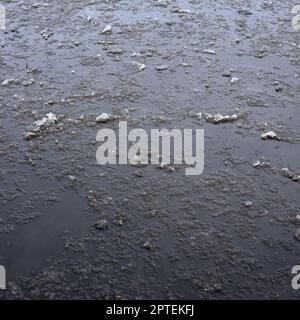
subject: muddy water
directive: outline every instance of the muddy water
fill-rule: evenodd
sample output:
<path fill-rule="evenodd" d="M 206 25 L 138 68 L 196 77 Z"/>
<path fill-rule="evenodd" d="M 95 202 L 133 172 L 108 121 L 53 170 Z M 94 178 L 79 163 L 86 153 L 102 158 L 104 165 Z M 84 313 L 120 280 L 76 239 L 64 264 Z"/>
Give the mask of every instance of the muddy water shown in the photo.
<path fill-rule="evenodd" d="M 3 1 L 7 12 L 7 30 L 0 32 L 0 80 L 13 79 L 10 84 L 0 86 L 0 264 L 6 267 L 8 279 L 7 291 L 0 293 L 2 299 L 149 298 L 190 298 L 194 299 L 245 298 L 299 298 L 299 293 L 291 288 L 291 270 L 300 260 L 299 242 L 294 236 L 299 225 L 299 183 L 282 174 L 282 167 L 299 174 L 300 115 L 299 110 L 299 35 L 291 26 L 291 9 L 297 1 L 162 1 L 55 1 L 39 3 L 32 1 Z M 202 176 L 184 176 L 184 166 L 176 166 L 173 173 L 150 165 L 143 167 L 143 178 L 135 174 L 137 168 L 130 166 L 100 166 L 96 164 L 96 133 L 103 125 L 95 124 L 95 118 L 104 111 L 127 121 L 131 128 L 205 128 L 205 170 Z M 57 114 L 58 123 L 28 142 L 23 135 L 36 120 L 41 119 L 49 112 Z M 240 115 L 238 121 L 214 125 L 194 116 L 200 112 Z M 278 134 L 280 141 L 261 139 L 261 133 L 272 130 Z M 107 228 L 98 231 L 93 225 L 100 220 L 107 220 Z M 268 166 L 261 168 L 252 166 L 258 160 L 269 162 Z M 104 126 L 117 129 L 119 121 L 111 121 Z M 101 34 L 106 25 L 113 26 L 110 34 Z M 163 64 L 169 67 L 160 73 L 155 69 Z M 144 64 L 146 68 L 139 72 L 136 62 Z M 232 77 L 239 78 L 238 82 L 230 83 Z M 75 176 L 76 180 L 71 182 L 69 175 Z M 253 204 L 249 207 L 244 206 L 247 201 Z"/>

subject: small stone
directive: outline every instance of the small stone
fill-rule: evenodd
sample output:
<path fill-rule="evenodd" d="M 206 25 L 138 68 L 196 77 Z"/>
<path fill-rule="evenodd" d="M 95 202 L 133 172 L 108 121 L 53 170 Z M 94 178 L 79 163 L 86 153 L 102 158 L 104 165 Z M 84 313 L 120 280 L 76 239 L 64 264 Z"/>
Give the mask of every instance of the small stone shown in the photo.
<path fill-rule="evenodd" d="M 148 250 L 151 251 L 155 250 L 154 249 L 154 245 L 152 244 L 148 241 L 144 243 L 143 247 Z"/>
<path fill-rule="evenodd" d="M 300 182 L 300 175 L 293 175 L 292 178 L 292 180 L 296 182 Z"/>
<path fill-rule="evenodd" d="M 286 177 L 291 177 L 292 175 L 291 171 L 287 168 L 282 168 L 282 174 Z"/>
<path fill-rule="evenodd" d="M 25 139 L 28 141 L 36 137 L 38 135 L 34 132 L 26 132 L 24 135 Z"/>
<path fill-rule="evenodd" d="M 297 240 L 300 241 L 300 228 L 298 228 L 295 233 L 295 235 L 294 235 Z"/>
<path fill-rule="evenodd" d="M 156 70 L 160 72 L 163 71 L 167 70 L 169 67 L 166 65 L 159 65 L 161 66 L 157 66 L 156 69 Z"/>
<path fill-rule="evenodd" d="M 254 204 L 250 201 L 246 201 L 244 204 L 246 208 L 247 206 L 247 208 L 252 206 Z"/>
<path fill-rule="evenodd" d="M 139 169 L 135 171 L 135 175 L 138 177 L 143 177 L 144 175 L 144 171 L 141 169 Z"/>
<path fill-rule="evenodd" d="M 108 51 L 108 53 L 116 55 L 123 54 L 124 50 L 123 52 L 123 49 L 119 48 L 110 48 Z"/>
<path fill-rule="evenodd" d="M 160 169 L 164 169 L 168 172 L 174 172 L 175 170 L 176 169 L 172 166 L 167 164 L 161 163 L 160 165 Z"/>
<path fill-rule="evenodd" d="M 231 71 L 226 71 L 224 72 L 223 72 L 222 76 L 225 77 L 231 77 L 232 74 Z"/>
<path fill-rule="evenodd" d="M 108 221 L 104 219 L 100 220 L 99 220 L 94 224 L 96 225 L 94 225 L 96 229 L 103 230 L 107 228 L 108 228 Z"/>

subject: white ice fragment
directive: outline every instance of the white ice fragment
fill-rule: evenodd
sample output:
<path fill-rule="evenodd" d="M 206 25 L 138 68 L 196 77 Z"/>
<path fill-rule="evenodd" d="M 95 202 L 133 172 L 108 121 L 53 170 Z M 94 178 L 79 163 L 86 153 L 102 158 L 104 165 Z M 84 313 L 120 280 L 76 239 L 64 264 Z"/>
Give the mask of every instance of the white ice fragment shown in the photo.
<path fill-rule="evenodd" d="M 262 168 L 269 167 L 270 165 L 270 163 L 269 162 L 261 161 L 257 160 L 253 165 L 254 168 Z"/>
<path fill-rule="evenodd" d="M 112 26 L 110 25 L 106 25 L 102 32 L 100 33 L 103 34 L 108 34 L 112 32 Z"/>
<path fill-rule="evenodd" d="M 203 113 L 205 114 L 198 113 L 198 118 L 201 114 L 201 118 L 203 116 L 207 122 L 209 122 L 215 124 L 230 122 L 234 122 L 234 121 L 238 120 L 238 115 L 234 113 L 235 114 L 229 115 L 223 115 L 219 113 L 214 115 L 209 113 Z"/>
<path fill-rule="evenodd" d="M 135 65 L 138 71 L 143 71 L 146 67 L 146 65 L 138 62 L 132 62 L 133 65 Z"/>
<path fill-rule="evenodd" d="M 244 204 L 245 207 L 251 207 L 253 203 L 250 201 L 246 201 Z"/>
<path fill-rule="evenodd" d="M 230 80 L 231 84 L 237 83 L 239 80 L 239 79 L 240 78 L 235 77 L 231 78 L 231 82 Z"/>
<path fill-rule="evenodd" d="M 8 79 L 6 79 L 2 82 L 2 86 L 7 86 L 11 84 L 16 83 L 16 79 L 12 78 Z"/>
<path fill-rule="evenodd" d="M 97 117 L 96 120 L 97 123 L 104 123 L 112 119 L 112 116 L 111 115 L 106 113 L 103 113 Z"/>
<path fill-rule="evenodd" d="M 213 50 L 211 49 L 205 49 L 204 51 L 203 49 L 203 53 L 214 55 L 217 53 Z"/>
<path fill-rule="evenodd" d="M 265 140 L 270 139 L 278 139 L 278 138 L 277 134 L 273 131 L 269 131 L 261 134 L 261 139 Z"/>
<path fill-rule="evenodd" d="M 57 118 L 56 115 L 51 112 L 52 113 L 49 113 L 42 119 L 34 122 L 35 127 L 40 130 L 41 128 L 49 126 L 55 124 L 57 122 Z"/>

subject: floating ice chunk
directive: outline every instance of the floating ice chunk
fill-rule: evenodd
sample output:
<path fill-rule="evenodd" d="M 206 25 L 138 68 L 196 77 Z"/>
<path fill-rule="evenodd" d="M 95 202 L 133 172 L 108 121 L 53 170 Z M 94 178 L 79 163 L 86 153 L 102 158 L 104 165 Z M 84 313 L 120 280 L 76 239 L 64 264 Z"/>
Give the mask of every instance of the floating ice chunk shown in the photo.
<path fill-rule="evenodd" d="M 45 127 L 47 127 L 56 123 L 57 121 L 57 119 L 56 115 L 52 113 L 49 113 L 42 119 L 34 122 L 35 127 L 39 130 Z"/>
<path fill-rule="evenodd" d="M 160 72 L 168 69 L 170 67 L 167 65 L 159 65 L 161 66 L 157 66 L 156 69 L 156 70 Z"/>
<path fill-rule="evenodd" d="M 104 219 L 100 219 L 102 220 L 98 220 L 95 224 L 96 225 L 94 225 L 96 229 L 101 230 L 107 229 L 108 227 L 108 221 Z"/>
<path fill-rule="evenodd" d="M 263 168 L 270 167 L 270 162 L 262 161 L 257 160 L 253 165 L 254 168 Z"/>
<path fill-rule="evenodd" d="M 69 178 L 71 182 L 75 182 L 77 180 L 75 176 L 71 175 L 69 175 Z"/>
<path fill-rule="evenodd" d="M 146 67 L 146 65 L 138 62 L 132 62 L 132 63 L 136 68 L 138 71 L 143 71 Z"/>
<path fill-rule="evenodd" d="M 278 136 L 277 135 L 274 131 L 269 131 L 261 134 L 261 139 L 265 140 L 269 139 L 273 139 L 277 140 L 275 139 L 279 140 Z"/>
<path fill-rule="evenodd" d="M 230 122 L 233 122 L 238 120 L 238 115 L 234 113 L 235 114 L 229 115 L 223 115 L 219 113 L 214 115 L 209 113 L 198 113 L 197 116 L 201 119 L 202 117 L 208 122 L 215 124 Z"/>
<path fill-rule="evenodd" d="M 102 32 L 100 33 L 103 34 L 110 34 L 112 31 L 112 26 L 110 25 L 106 25 Z"/>
<path fill-rule="evenodd" d="M 97 123 L 104 123 L 108 121 L 113 119 L 112 115 L 105 113 L 103 113 L 97 117 L 96 120 Z"/>
<path fill-rule="evenodd" d="M 244 206 L 248 208 L 252 206 L 254 204 L 250 201 L 246 201 L 244 204 Z"/>
<path fill-rule="evenodd" d="M 230 81 L 231 83 L 232 84 L 237 83 L 239 80 L 240 79 L 236 77 L 232 77 Z"/>
<path fill-rule="evenodd" d="M 33 79 L 27 79 L 29 80 L 25 80 L 21 83 L 25 86 L 29 86 L 35 83 L 35 80 Z"/>
<path fill-rule="evenodd" d="M 203 50 L 203 53 L 207 54 L 216 55 L 216 52 L 214 50 L 210 49 L 207 49 Z"/>
<path fill-rule="evenodd" d="M 6 79 L 2 82 L 2 86 L 7 86 L 11 84 L 14 84 L 18 81 L 16 79 L 12 78 L 8 79 Z"/>
<path fill-rule="evenodd" d="M 34 126 L 30 128 L 30 131 L 26 132 L 24 135 L 25 139 L 29 141 L 30 140 L 36 137 L 37 137 L 40 132 L 40 131 L 53 125 L 56 124 L 57 120 L 57 119 L 56 115 L 52 113 L 49 113 L 42 119 L 34 122 Z"/>
<path fill-rule="evenodd" d="M 292 178 L 292 180 L 296 182 L 300 182 L 300 175 L 293 175 Z"/>

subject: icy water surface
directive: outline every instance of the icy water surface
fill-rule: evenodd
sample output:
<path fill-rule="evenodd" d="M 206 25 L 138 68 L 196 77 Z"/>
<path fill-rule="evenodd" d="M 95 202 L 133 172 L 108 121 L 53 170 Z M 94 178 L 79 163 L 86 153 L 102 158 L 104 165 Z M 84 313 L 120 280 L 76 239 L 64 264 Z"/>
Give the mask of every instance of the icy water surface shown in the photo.
<path fill-rule="evenodd" d="M 300 141 L 299 32 L 293 31 L 291 9 L 298 1 L 233 0 L 147 1 L 134 0 L 37 2 L 30 1 L 1 1 L 7 12 L 7 30 L 0 30 L 0 240 L 0 264 L 7 268 L 8 290 L 0 292 L 2 299 L 73 299 L 77 298 L 118 299 L 221 299 L 238 298 L 299 299 L 299 293 L 291 288 L 291 268 L 300 262 L 300 229 L 299 171 Z M 96 125 L 95 118 L 105 112 L 127 121 L 131 128 L 205 128 L 205 170 L 201 176 L 184 176 L 184 166 L 175 166 L 175 172 L 149 165 L 138 168 L 131 166 L 100 166 L 96 164 L 96 134 L 101 127 L 118 128 L 118 120 Z M 50 112 L 58 117 L 57 123 L 28 141 L 23 137 L 36 120 L 40 120 Z M 227 123 L 215 124 L 197 116 L 199 112 L 226 115 L 238 114 L 238 120 Z M 274 131 L 280 140 L 261 140 L 261 133 Z M 96 221 L 105 222 L 105 228 L 95 228 Z M 111 32 L 101 33 L 108 24 L 113 28 Z"/>

